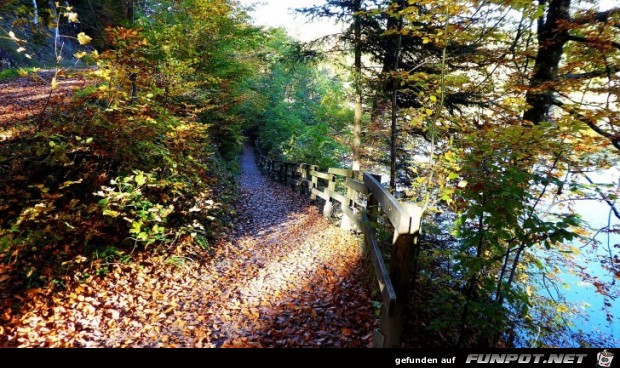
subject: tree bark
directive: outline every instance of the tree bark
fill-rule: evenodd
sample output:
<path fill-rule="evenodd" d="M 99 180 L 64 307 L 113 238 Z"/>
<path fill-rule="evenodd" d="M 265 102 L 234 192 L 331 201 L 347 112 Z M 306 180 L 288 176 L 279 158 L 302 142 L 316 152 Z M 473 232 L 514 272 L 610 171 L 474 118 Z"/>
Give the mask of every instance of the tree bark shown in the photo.
<path fill-rule="evenodd" d="M 523 119 L 534 124 L 539 124 L 547 120 L 550 108 L 553 103 L 553 85 L 558 79 L 558 69 L 564 50 L 564 46 L 569 40 L 568 30 L 561 25 L 570 23 L 570 6 L 571 0 L 551 0 L 548 4 L 546 20 L 544 14 L 538 19 L 538 28 L 537 32 L 538 42 L 538 48 L 534 68 L 534 73 L 530 82 L 529 89 L 526 95 L 526 101 L 530 106 L 523 115 Z M 538 0 L 541 6 L 547 5 L 547 0 Z"/>
<path fill-rule="evenodd" d="M 390 187 L 395 193 L 396 189 L 397 159 L 398 137 L 397 112 L 398 107 L 397 104 L 397 100 L 399 83 L 399 79 L 393 74 L 392 79 L 391 117 L 391 128 L 390 151 Z M 398 19 L 397 25 L 398 35 L 395 43 L 394 52 L 394 57 L 393 72 L 397 74 L 399 66 L 400 54 L 402 39 L 403 18 L 401 14 Z M 404 1 L 400 0 L 397 11 L 401 11 L 404 7 Z"/>
<path fill-rule="evenodd" d="M 39 21 L 38 7 L 37 2 L 36 0 L 32 0 L 33 4 L 33 21 L 34 25 L 38 25 Z"/>
<path fill-rule="evenodd" d="M 355 105 L 355 109 L 353 129 L 353 157 L 352 170 L 360 170 L 361 132 L 362 106 L 362 74 L 361 51 L 362 46 L 361 33 L 361 22 L 359 13 L 361 9 L 361 0 L 354 0 L 353 7 L 354 29 L 354 61 Z"/>

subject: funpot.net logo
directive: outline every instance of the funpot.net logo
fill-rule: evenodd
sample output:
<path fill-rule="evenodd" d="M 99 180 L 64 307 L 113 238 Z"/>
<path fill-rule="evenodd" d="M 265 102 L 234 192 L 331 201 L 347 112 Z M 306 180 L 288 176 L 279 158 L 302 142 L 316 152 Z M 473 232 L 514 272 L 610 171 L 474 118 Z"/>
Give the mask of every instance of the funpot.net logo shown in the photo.
<path fill-rule="evenodd" d="M 516 353 L 510 353 L 506 354 L 468 354 L 465 363 L 489 364 L 500 363 L 510 363 L 533 364 L 547 363 L 552 364 L 556 363 L 561 364 L 582 363 L 587 356 L 587 354 L 538 354 Z"/>

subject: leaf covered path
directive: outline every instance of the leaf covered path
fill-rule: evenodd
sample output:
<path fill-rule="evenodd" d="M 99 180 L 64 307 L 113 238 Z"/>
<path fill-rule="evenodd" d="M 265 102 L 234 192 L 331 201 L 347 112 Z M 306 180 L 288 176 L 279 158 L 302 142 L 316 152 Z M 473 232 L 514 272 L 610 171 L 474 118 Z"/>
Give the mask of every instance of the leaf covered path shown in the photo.
<path fill-rule="evenodd" d="M 13 298 L 3 295 L 4 303 L 0 312 L 0 346 L 66 346 L 147 347 L 177 346 L 182 347 L 299 347 L 365 347 L 372 344 L 372 332 L 376 325 L 376 317 L 366 280 L 367 272 L 358 253 L 359 240 L 339 229 L 321 216 L 317 208 L 284 186 L 269 181 L 258 172 L 251 148 L 245 147 L 243 159 L 243 171 L 240 177 L 240 199 L 237 222 L 234 233 L 215 247 L 213 256 L 198 260 L 186 258 L 149 257 L 133 264 L 117 264 L 109 274 L 66 290 L 33 289 L 27 294 Z"/>

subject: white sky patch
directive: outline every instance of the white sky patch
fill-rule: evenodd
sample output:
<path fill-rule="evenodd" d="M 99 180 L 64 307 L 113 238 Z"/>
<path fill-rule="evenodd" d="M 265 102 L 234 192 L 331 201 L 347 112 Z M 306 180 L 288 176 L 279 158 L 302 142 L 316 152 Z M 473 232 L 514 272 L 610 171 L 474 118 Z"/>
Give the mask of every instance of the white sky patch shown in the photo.
<path fill-rule="evenodd" d="M 254 20 L 254 25 L 277 28 L 280 27 L 285 28 L 291 36 L 303 42 L 308 42 L 330 34 L 339 33 L 343 25 L 338 25 L 331 21 L 326 19 L 311 21 L 302 15 L 295 12 L 293 9 L 325 4 L 325 0 L 238 0 L 242 5 L 247 6 L 254 5 L 256 10 L 249 12 Z M 617 0 L 599 0 L 598 10 L 603 11 L 619 6 Z"/>
<path fill-rule="evenodd" d="M 308 42 L 331 34 L 338 33 L 341 28 L 332 21 L 326 19 L 311 21 L 306 17 L 300 14 L 296 13 L 294 9 L 314 6 L 323 4 L 326 1 L 320 0 L 238 0 L 242 5 L 246 6 L 255 5 L 255 10 L 249 12 L 250 16 L 254 19 L 254 25 L 277 28 L 282 26 L 293 37 L 302 42 Z"/>

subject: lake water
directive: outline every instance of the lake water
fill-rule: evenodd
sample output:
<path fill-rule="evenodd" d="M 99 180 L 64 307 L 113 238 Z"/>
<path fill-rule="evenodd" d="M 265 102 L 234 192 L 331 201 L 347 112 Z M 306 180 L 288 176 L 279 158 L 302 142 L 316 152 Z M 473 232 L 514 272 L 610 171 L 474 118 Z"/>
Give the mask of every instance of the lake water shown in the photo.
<path fill-rule="evenodd" d="M 604 283 L 611 284 L 609 291 L 612 297 L 607 297 L 598 292 L 596 287 L 590 282 L 586 282 L 571 268 L 562 265 L 557 284 L 558 289 L 564 301 L 580 310 L 580 316 L 571 316 L 571 321 L 574 325 L 572 331 L 579 335 L 580 329 L 583 334 L 592 334 L 597 335 L 604 346 L 599 347 L 604 348 L 620 347 L 620 280 L 615 280 L 613 275 L 602 267 L 600 261 L 609 258 L 609 247 L 612 254 L 617 256 L 619 249 L 613 246 L 620 243 L 620 235 L 601 233 L 595 237 L 601 244 L 594 246 L 576 242 L 572 245 L 580 248 L 581 252 L 575 259 L 576 264 L 585 268 L 585 272 Z M 601 201 L 589 200 L 585 201 L 576 201 L 573 209 L 585 219 L 595 231 L 608 225 L 612 228 L 620 225 L 620 221 L 611 213 L 609 205 Z M 615 168 L 610 170 L 589 175 L 592 180 L 597 183 L 617 183 L 620 178 L 620 169 Z M 607 312 L 612 314 L 611 321 L 607 319 Z M 553 255 L 549 258 L 552 263 Z M 606 302 L 611 305 L 605 306 Z M 540 285 L 540 281 L 535 282 Z"/>

